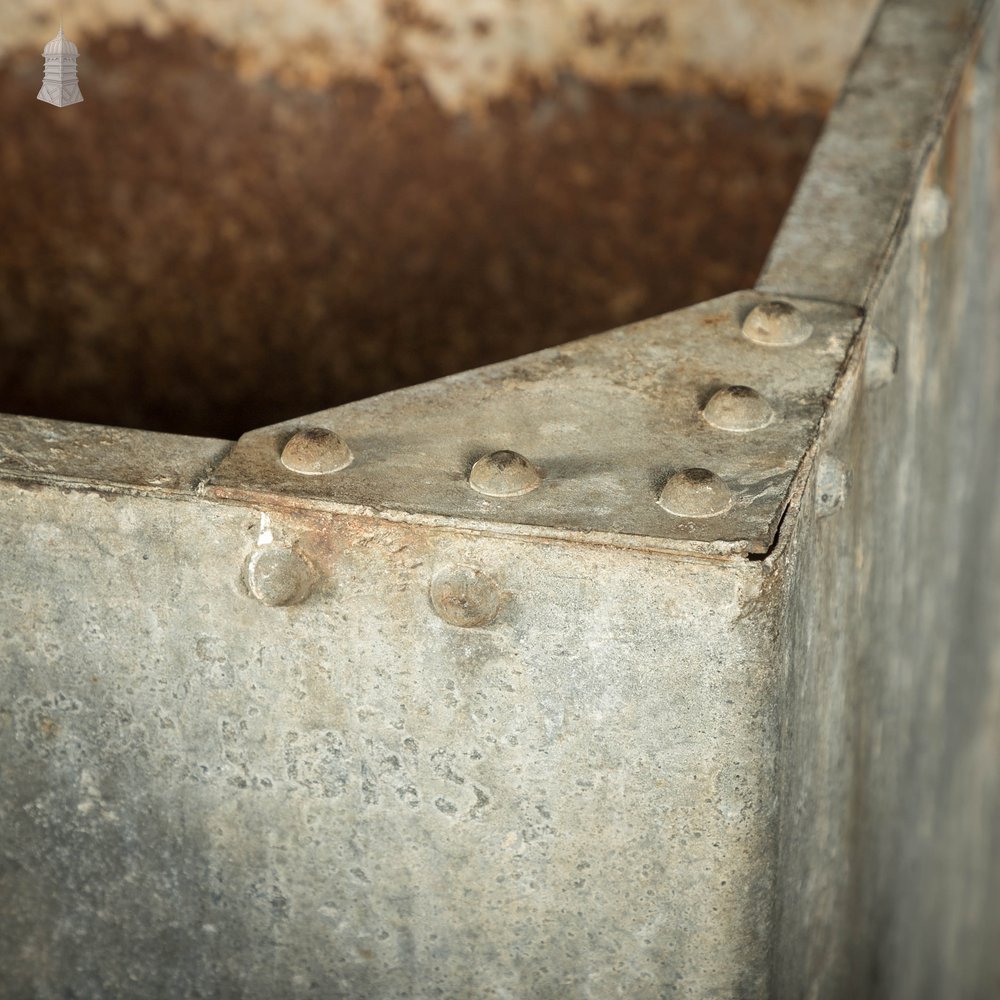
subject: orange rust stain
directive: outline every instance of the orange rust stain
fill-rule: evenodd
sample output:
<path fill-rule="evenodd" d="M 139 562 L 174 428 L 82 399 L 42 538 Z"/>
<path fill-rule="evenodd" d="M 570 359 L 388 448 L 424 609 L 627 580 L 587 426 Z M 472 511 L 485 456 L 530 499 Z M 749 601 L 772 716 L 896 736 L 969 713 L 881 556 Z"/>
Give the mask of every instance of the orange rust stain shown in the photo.
<path fill-rule="evenodd" d="M 415 77 L 388 73 L 386 86 L 344 81 L 321 93 L 238 79 L 232 54 L 195 35 L 178 32 L 157 40 L 131 29 L 88 40 L 83 104 L 64 111 L 37 106 L 24 88 L 37 85 L 38 54 L 23 53 L 0 70 L 0 109 L 7 135 L 0 157 L 0 232 L 0 391 L 10 412 L 226 437 L 297 415 L 564 342 L 753 284 L 821 123 L 817 115 L 757 114 L 733 99 L 668 94 L 654 87 L 613 89 L 570 81 L 550 89 L 525 81 L 518 92 L 474 117 L 445 114 Z"/>

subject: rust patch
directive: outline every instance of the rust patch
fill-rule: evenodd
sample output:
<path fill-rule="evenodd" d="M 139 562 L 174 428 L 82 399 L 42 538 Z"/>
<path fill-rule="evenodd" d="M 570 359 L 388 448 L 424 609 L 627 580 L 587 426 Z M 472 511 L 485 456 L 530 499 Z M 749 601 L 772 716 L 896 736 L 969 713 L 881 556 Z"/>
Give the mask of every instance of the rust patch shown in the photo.
<path fill-rule="evenodd" d="M 663 15 L 647 16 L 630 22 L 604 17 L 598 12 L 589 12 L 584 21 L 584 40 L 587 45 L 593 47 L 601 47 L 605 45 L 614 45 L 619 56 L 623 58 L 627 57 L 636 45 L 643 42 L 660 41 L 668 36 L 668 27 L 666 19 Z"/>
<path fill-rule="evenodd" d="M 450 36 L 452 32 L 450 28 L 442 21 L 425 13 L 415 0 L 385 0 L 384 5 L 385 14 L 389 22 L 399 27 L 423 32 L 434 35 Z"/>
<path fill-rule="evenodd" d="M 53 739 L 58 736 L 60 729 L 59 723 L 47 716 L 42 716 L 39 720 L 39 729 L 42 735 L 47 739 Z"/>
<path fill-rule="evenodd" d="M 821 123 L 819 116 L 756 115 L 734 100 L 671 95 L 656 88 L 607 89 L 568 79 L 555 89 L 529 84 L 476 117 L 445 114 L 414 77 L 386 75 L 382 84 L 338 83 L 322 93 L 239 80 L 231 54 L 194 35 L 176 33 L 158 41 L 131 29 L 81 41 L 84 104 L 60 111 L 35 102 L 41 65 L 37 52 L 23 53 L 0 69 L 0 108 L 8 137 L 0 154 L 0 406 L 10 412 L 227 437 L 289 417 L 537 349 L 752 285 Z"/>

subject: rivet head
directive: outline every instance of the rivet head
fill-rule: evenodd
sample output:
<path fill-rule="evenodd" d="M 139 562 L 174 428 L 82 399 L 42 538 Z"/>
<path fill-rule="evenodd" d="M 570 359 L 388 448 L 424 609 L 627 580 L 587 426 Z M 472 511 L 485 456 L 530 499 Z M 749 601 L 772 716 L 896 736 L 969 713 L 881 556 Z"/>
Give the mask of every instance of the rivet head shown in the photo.
<path fill-rule="evenodd" d="M 703 410 L 704 419 L 713 426 L 723 430 L 739 432 L 747 432 L 766 427 L 774 418 L 774 410 L 770 403 L 754 389 L 745 386 L 735 385 L 718 390 L 709 400 Z"/>
<path fill-rule="evenodd" d="M 772 301 L 760 304 L 753 308 L 744 321 L 742 329 L 744 336 L 756 343 L 773 346 L 791 346 L 803 343 L 812 335 L 813 327 L 799 309 L 788 303 L 781 301 Z"/>
<path fill-rule="evenodd" d="M 486 455 L 477 460 L 470 471 L 469 482 L 473 489 L 488 496 L 497 497 L 511 497 L 523 495 L 537 488 L 542 480 L 541 472 L 530 462 L 520 454 L 507 450 L 500 450 Z"/>
<path fill-rule="evenodd" d="M 701 468 L 689 468 L 676 473 L 669 478 L 662 488 L 658 503 L 666 512 L 685 517 L 712 517 L 728 511 L 734 502 L 731 490 L 721 478 L 709 470 Z"/>
<path fill-rule="evenodd" d="M 485 626 L 494 621 L 500 609 L 502 595 L 499 587 L 494 580 L 480 570 L 466 566 L 453 566 L 441 570 L 433 577 L 430 587 L 430 601 L 435 612 L 442 620 L 451 625 L 465 628 Z"/>
<path fill-rule="evenodd" d="M 923 190 L 917 198 L 915 220 L 920 238 L 928 240 L 936 240 L 947 231 L 950 218 L 950 201 L 944 190 L 935 185 Z"/>
<path fill-rule="evenodd" d="M 308 596 L 314 586 L 316 577 L 312 566 L 306 559 L 293 550 L 275 546 L 268 546 L 253 553 L 247 565 L 246 576 L 247 586 L 251 594 L 264 605 L 280 607 L 298 604 Z"/>
<path fill-rule="evenodd" d="M 304 428 L 294 433 L 284 446 L 281 455 L 282 464 L 291 471 L 304 475 L 321 475 L 340 471 L 352 463 L 354 456 L 347 444 L 335 432 L 321 428 Z"/>
<path fill-rule="evenodd" d="M 894 378 L 898 365 L 898 350 L 895 345 L 883 336 L 876 333 L 870 337 L 867 347 L 865 361 L 865 381 L 869 388 L 876 389 L 888 384 Z"/>
<path fill-rule="evenodd" d="M 841 508 L 845 502 L 848 486 L 848 474 L 845 466 L 840 460 L 830 455 L 823 455 L 818 462 L 815 486 L 817 517 L 828 516 Z"/>

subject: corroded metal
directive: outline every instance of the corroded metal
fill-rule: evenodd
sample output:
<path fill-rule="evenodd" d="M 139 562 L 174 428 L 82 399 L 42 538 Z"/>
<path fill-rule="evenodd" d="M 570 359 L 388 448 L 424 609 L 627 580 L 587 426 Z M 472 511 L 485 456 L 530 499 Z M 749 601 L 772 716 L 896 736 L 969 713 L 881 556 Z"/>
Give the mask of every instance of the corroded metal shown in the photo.
<path fill-rule="evenodd" d="M 170 29 L 104 26 L 99 8 L 83 5 L 78 14 L 94 19 L 86 41 L 87 104 L 55 118 L 23 91 L 25 75 L 36 73 L 41 40 L 0 62 L 0 115 L 8 135 L 0 161 L 0 189 L 19 193 L 0 201 L 0 326 L 0 405 L 8 412 L 226 438 L 295 416 L 552 346 L 752 285 L 817 134 L 827 98 L 781 109 L 754 101 L 740 86 L 705 94 L 558 75 L 553 80 L 521 80 L 498 100 L 472 112 L 448 112 L 413 78 L 418 67 L 398 60 L 364 81 L 349 75 L 319 90 L 240 76 L 239 37 L 221 32 L 206 36 L 164 17 Z M 289 0 L 260 14 L 270 27 L 309 1 Z M 0 48 L 23 7 L 9 3 L 0 14 Z M 246 9 L 242 0 L 216 0 L 205 10 L 211 18 Z M 131 24 L 142 9 L 170 12 L 168 2 L 122 6 Z M 326 15 L 336 27 L 346 7 L 340 2 Z M 696 46 L 685 57 L 698 65 Z"/>
<path fill-rule="evenodd" d="M 537 354 L 250 432 L 234 443 L 16 417 L 0 419 L 0 537 L 6 570 L 0 610 L 1 993 L 8 996 L 664 997 L 982 997 L 998 977 L 1000 785 L 997 780 L 1000 635 L 995 626 L 1000 365 L 995 261 L 997 28 L 995 4 L 895 0 L 886 5 L 815 157 L 758 288 Z M 486 456 L 488 473 L 540 470 L 536 488 L 494 497 L 470 487 L 470 473 Z M 331 473 L 326 459 L 344 444 L 355 460 Z"/>
<path fill-rule="evenodd" d="M 514 0 L 477 0 L 474 5 L 457 6 L 445 0 L 400 0 L 376 4 L 368 0 L 340 0 L 334 17 L 323 0 L 297 0 L 277 5 L 261 0 L 206 5 L 195 0 L 105 0 L 99 5 L 78 5 L 71 13 L 81 32 L 95 36 L 125 25 L 138 25 L 158 36 L 180 27 L 226 49 L 235 49 L 234 67 L 245 78 L 274 77 L 287 86 L 321 87 L 338 78 L 381 80 L 388 65 L 402 62 L 413 68 L 441 105 L 458 110 L 505 94 L 526 76 L 546 79 L 566 72 L 618 86 L 658 84 L 681 90 L 751 91 L 760 106 L 822 104 L 835 95 L 845 68 L 860 43 L 875 5 L 874 0 L 844 0 L 837 4 L 805 3 L 775 4 L 766 0 L 641 0 L 562 0 L 557 4 L 524 4 Z M 4 13 L 5 33 L 0 39 L 0 57 L 17 46 L 32 46 L 39 23 L 51 17 L 52 5 L 44 0 L 25 0 Z M 786 44 L 762 44 L 762 39 L 779 38 Z M 726 27 L 706 32 L 706 25 Z"/>

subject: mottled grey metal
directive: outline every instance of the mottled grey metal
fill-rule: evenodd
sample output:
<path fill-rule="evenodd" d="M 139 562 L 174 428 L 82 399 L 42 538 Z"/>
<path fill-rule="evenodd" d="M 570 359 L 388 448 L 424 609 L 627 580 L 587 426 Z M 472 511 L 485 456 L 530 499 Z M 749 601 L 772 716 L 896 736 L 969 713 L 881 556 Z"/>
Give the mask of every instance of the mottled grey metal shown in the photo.
<path fill-rule="evenodd" d="M 949 93 L 953 93 L 974 44 L 989 0 L 889 0 L 882 5 L 862 56 L 856 63 L 820 139 L 757 285 L 760 289 L 858 305 L 867 302 L 883 272 L 885 257 L 894 250 L 921 166 L 940 138 Z"/>
<path fill-rule="evenodd" d="M 13 485 L 3 491 L 2 535 L 10 573 L 5 584 L 3 654 L 4 973 L 7 995 L 62 996 L 69 985 L 81 996 L 471 996 L 660 995 L 670 982 L 712 991 L 762 992 L 765 980 L 772 858 L 777 704 L 770 641 L 753 611 L 761 573 L 748 561 L 675 560 L 639 551 L 396 524 L 373 518 L 271 510 L 262 546 L 261 510 L 180 496 L 171 500 L 88 491 L 29 490 Z M 300 553 L 320 577 L 309 599 L 289 607 L 268 607 L 249 596 L 242 569 L 261 548 Z M 458 627 L 437 617 L 431 583 L 463 566 L 487 574 L 503 592 L 499 613 L 487 628 Z"/>
<path fill-rule="evenodd" d="M 1000 312 L 997 308 L 1000 262 L 997 252 L 997 13 L 995 9 L 954 87 L 944 131 L 931 146 L 907 201 L 916 205 L 947 198 L 949 225 L 926 227 L 916 212 L 900 227 L 893 251 L 875 277 L 863 332 L 826 419 L 816 452 L 842 461 L 851 481 L 841 510 L 822 520 L 822 491 L 805 490 L 773 565 L 786 595 L 782 634 L 785 669 L 778 902 L 776 993 L 782 996 L 919 998 L 996 996 L 1000 987 L 1000 553 Z"/>
<path fill-rule="evenodd" d="M 0 422 L 0 528 L 5 576 L 0 608 L 0 995 L 7 997 L 988 997 L 1000 981 L 1000 634 L 997 629 L 999 332 L 997 318 L 996 13 L 993 6 L 896 0 L 885 8 L 810 169 L 757 292 L 744 292 L 565 347 L 247 434 L 236 444 L 10 417 Z M 540 471 L 537 489 L 491 497 L 469 485 L 474 462 L 511 449 Z M 800 344 L 763 343 L 742 333 L 751 308 L 774 300 L 794 305 L 814 329 Z M 734 428 L 706 420 L 705 405 L 732 386 L 751 388 L 774 412 Z M 330 434 L 339 435 L 354 461 L 326 472 Z M 703 507 L 685 516 L 663 508 L 697 499 Z"/>

